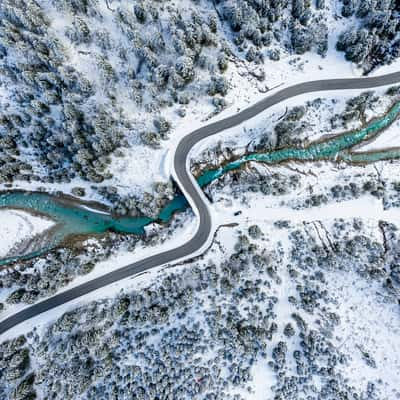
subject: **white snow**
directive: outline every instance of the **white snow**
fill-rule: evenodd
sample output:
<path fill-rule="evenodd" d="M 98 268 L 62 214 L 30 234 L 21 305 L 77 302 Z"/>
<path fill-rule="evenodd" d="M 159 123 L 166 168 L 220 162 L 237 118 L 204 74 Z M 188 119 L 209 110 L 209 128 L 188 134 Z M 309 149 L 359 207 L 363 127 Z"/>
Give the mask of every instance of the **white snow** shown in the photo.
<path fill-rule="evenodd" d="M 110 213 L 102 211 L 98 209 L 95 209 L 91 207 L 84 205 L 79 205 L 80 208 L 87 210 L 91 212 L 105 215 L 110 215 Z"/>
<path fill-rule="evenodd" d="M 384 65 L 377 68 L 372 71 L 370 75 L 373 76 L 377 76 L 381 75 L 386 74 L 397 72 L 400 70 L 400 58 L 399 58 L 395 60 L 388 65 Z"/>
<path fill-rule="evenodd" d="M 124 157 L 118 157 L 112 156 L 109 170 L 113 175 L 113 185 L 119 189 L 119 193 L 125 193 L 140 192 L 143 190 L 150 190 L 155 182 L 167 181 L 170 176 L 163 173 L 163 162 L 169 150 L 165 149 L 155 150 L 143 145 L 132 145 L 132 147 L 124 150 Z"/>
<path fill-rule="evenodd" d="M 31 239 L 47 230 L 54 225 L 54 222 L 46 218 L 33 215 L 25 211 L 20 210 L 0 209 L 0 257 L 4 257 L 15 247 L 20 243 L 29 239 Z"/>
<path fill-rule="evenodd" d="M 221 223 L 232 223 L 230 222 L 246 223 L 251 220 L 255 222 L 260 221 L 270 221 L 287 220 L 294 223 L 303 222 L 308 222 L 320 220 L 332 220 L 336 218 L 367 218 L 375 220 L 383 220 L 395 223 L 400 223 L 400 209 L 396 208 L 384 209 L 382 201 L 372 196 L 364 196 L 357 199 L 331 203 L 319 207 L 315 207 L 299 210 L 295 210 L 289 207 L 272 207 L 266 200 L 264 195 L 252 194 L 248 197 L 249 203 L 249 207 L 244 207 L 243 203 L 237 200 L 232 199 L 232 205 L 228 207 L 223 203 L 215 203 L 212 207 L 214 217 Z M 238 216 L 233 216 L 233 213 L 239 209 L 243 212 Z"/>
<path fill-rule="evenodd" d="M 400 362 L 398 350 L 400 346 L 400 330 L 398 310 L 398 305 L 385 300 L 382 288 L 374 283 L 361 279 L 353 271 L 349 271 L 344 275 L 340 273 L 328 272 L 326 276 L 330 293 L 334 294 L 337 305 L 336 313 L 340 316 L 340 329 L 338 329 L 339 336 L 335 341 L 336 345 L 341 346 L 341 350 L 352 355 L 348 365 L 342 367 L 343 374 L 349 379 L 349 383 L 359 390 L 365 389 L 368 382 L 380 379 L 385 383 L 379 387 L 382 391 L 383 397 L 379 397 L 386 400 L 398 398 L 395 393 L 399 394 L 399 380 Z M 369 367 L 362 358 L 359 346 L 365 351 L 373 355 L 377 368 Z"/>

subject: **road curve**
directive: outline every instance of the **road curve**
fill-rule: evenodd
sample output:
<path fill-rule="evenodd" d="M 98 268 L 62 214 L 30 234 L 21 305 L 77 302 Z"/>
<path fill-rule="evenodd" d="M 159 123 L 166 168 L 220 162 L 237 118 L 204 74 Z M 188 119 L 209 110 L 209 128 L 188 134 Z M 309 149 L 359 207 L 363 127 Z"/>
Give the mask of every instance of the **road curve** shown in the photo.
<path fill-rule="evenodd" d="M 236 114 L 198 129 L 183 138 L 178 144 L 174 158 L 174 167 L 176 180 L 183 193 L 187 196 L 189 202 L 199 218 L 198 230 L 190 240 L 177 248 L 154 255 L 101 276 L 28 307 L 0 322 L 0 335 L 15 326 L 27 320 L 86 294 L 110 284 L 164 264 L 170 263 L 188 256 L 201 249 L 208 239 L 212 232 L 211 216 L 201 190 L 191 175 L 187 163 L 189 153 L 193 146 L 203 139 L 222 131 L 233 127 L 255 116 L 259 113 L 276 104 L 288 99 L 299 95 L 313 92 L 352 89 L 366 89 L 400 83 L 400 72 L 374 77 L 321 80 L 301 83 L 288 87 L 274 93 L 248 108 Z"/>

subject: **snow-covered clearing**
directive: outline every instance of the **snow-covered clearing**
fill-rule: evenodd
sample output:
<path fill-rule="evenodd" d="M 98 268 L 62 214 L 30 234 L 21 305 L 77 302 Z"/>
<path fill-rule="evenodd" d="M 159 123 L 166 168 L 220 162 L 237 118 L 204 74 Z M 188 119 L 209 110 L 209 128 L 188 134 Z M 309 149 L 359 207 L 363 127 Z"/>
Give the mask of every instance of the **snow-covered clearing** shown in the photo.
<path fill-rule="evenodd" d="M 400 329 L 398 311 L 398 306 L 386 300 L 381 287 L 373 282 L 362 280 L 353 271 L 348 271 L 344 274 L 332 272 L 326 274 L 329 290 L 337 302 L 336 312 L 340 315 L 340 327 L 337 331 L 338 335 L 335 339 L 335 343 L 346 353 L 352 355 L 348 362 L 342 369 L 344 374 L 355 387 L 365 387 L 368 382 L 380 379 L 384 382 L 382 390 L 385 395 L 382 399 L 393 399 L 397 398 L 394 391 L 398 389 L 398 381 L 400 366 L 400 362 L 398 349 L 400 345 Z M 362 359 L 362 351 L 373 354 L 373 358 L 376 363 L 376 368 L 371 368 Z"/>
<path fill-rule="evenodd" d="M 265 196 L 258 194 L 252 194 L 247 197 L 249 201 L 248 207 L 244 207 L 242 202 L 234 199 L 228 207 L 226 203 L 217 203 L 212 206 L 213 218 L 217 219 L 220 223 L 229 223 L 236 222 L 240 224 L 250 222 L 287 220 L 294 223 L 309 222 L 320 220 L 332 220 L 336 218 L 366 218 L 378 221 L 381 220 L 400 224 L 400 208 L 392 208 L 384 210 L 382 201 L 370 196 L 361 197 L 357 199 L 339 202 L 331 203 L 319 207 L 315 207 L 299 210 L 295 210 L 288 207 L 271 207 L 270 203 L 265 201 Z M 232 215 L 240 209 L 242 213 L 238 216 Z"/>
<path fill-rule="evenodd" d="M 54 225 L 54 222 L 46 218 L 36 216 L 21 210 L 0 209 L 0 257 L 5 257 L 13 248 L 17 247 L 20 243 L 31 239 L 47 230 Z"/>

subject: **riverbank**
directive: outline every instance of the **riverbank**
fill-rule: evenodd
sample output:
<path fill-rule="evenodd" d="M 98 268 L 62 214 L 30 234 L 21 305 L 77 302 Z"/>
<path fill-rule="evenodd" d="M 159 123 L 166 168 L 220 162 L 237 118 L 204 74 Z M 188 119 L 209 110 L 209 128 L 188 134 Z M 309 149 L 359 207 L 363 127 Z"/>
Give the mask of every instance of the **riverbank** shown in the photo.
<path fill-rule="evenodd" d="M 54 220 L 50 219 L 48 216 L 31 211 L 20 209 L 2 208 L 0 211 L 0 218 L 1 222 L 0 229 L 0 235 L 2 239 L 0 242 L 0 257 L 6 258 L 34 252 L 39 247 L 43 247 L 42 241 L 48 241 L 53 233 L 58 227 Z"/>
<path fill-rule="evenodd" d="M 375 152 L 352 154 L 351 149 L 364 143 L 370 143 L 378 137 L 383 131 L 391 126 L 400 117 L 400 103 L 394 102 L 386 113 L 363 124 L 360 129 L 348 131 L 343 133 L 325 136 L 323 139 L 319 139 L 304 146 L 300 146 L 288 148 L 279 148 L 268 151 L 251 152 L 238 157 L 234 157 L 224 160 L 218 168 L 207 169 L 207 167 L 200 170 L 195 166 L 192 171 L 197 181 L 202 188 L 227 172 L 242 168 L 249 162 L 253 161 L 260 162 L 267 164 L 274 164 L 285 163 L 293 161 L 298 162 L 322 160 L 341 160 L 349 162 L 353 161 L 353 155 L 355 162 L 362 163 L 362 158 L 365 153 L 366 158 L 366 162 L 371 162 L 371 155 Z M 392 149 L 388 149 L 392 156 L 400 157 L 400 150 L 398 153 Z M 377 161 L 383 157 L 382 155 Z"/>

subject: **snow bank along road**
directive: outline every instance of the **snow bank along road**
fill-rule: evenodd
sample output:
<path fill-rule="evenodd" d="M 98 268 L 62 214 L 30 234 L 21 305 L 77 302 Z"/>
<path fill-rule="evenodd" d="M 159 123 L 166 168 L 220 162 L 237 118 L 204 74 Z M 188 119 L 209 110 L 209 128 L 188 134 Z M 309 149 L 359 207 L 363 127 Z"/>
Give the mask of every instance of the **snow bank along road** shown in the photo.
<path fill-rule="evenodd" d="M 312 92 L 351 89 L 364 89 L 400 83 L 400 71 L 390 74 L 374 77 L 322 80 L 301 83 L 288 87 L 276 92 L 250 107 L 230 117 L 210 124 L 198 129 L 184 137 L 178 144 L 174 158 L 174 167 L 175 177 L 179 186 L 191 205 L 199 219 L 198 230 L 188 242 L 177 248 L 154 255 L 134 263 L 118 269 L 30 306 L 0 322 L 0 334 L 29 319 L 88 293 L 125 278 L 132 276 L 155 267 L 176 261 L 191 255 L 205 245 L 213 233 L 211 219 L 206 200 L 204 195 L 189 171 L 188 156 L 191 149 L 195 144 L 205 138 L 227 129 L 231 128 L 253 117 L 259 113 L 276 104 L 295 96 Z"/>

